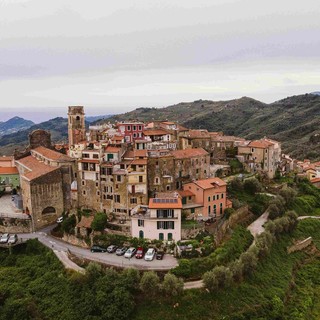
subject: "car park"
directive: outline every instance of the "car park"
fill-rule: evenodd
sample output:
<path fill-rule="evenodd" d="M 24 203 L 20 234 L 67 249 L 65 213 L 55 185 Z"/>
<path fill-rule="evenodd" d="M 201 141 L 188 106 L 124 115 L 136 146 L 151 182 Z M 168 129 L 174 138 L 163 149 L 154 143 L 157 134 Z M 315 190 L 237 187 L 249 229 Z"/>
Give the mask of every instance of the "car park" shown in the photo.
<path fill-rule="evenodd" d="M 110 253 L 114 253 L 117 249 L 118 247 L 115 245 L 111 245 L 107 247 L 107 252 Z"/>
<path fill-rule="evenodd" d="M 142 247 L 138 247 L 138 249 L 137 249 L 135 257 L 138 259 L 142 259 L 144 254 L 144 251 Z"/>
<path fill-rule="evenodd" d="M 107 250 L 107 249 L 97 245 L 93 245 L 91 248 L 91 252 L 106 252 Z"/>
<path fill-rule="evenodd" d="M 14 244 L 18 241 L 18 237 L 17 234 L 13 234 L 12 236 L 11 234 L 8 240 L 8 244 Z"/>
<path fill-rule="evenodd" d="M 158 251 L 156 254 L 156 259 L 158 260 L 162 260 L 164 256 L 164 252 L 162 251 Z"/>
<path fill-rule="evenodd" d="M 0 243 L 2 243 L 3 244 L 8 242 L 9 238 L 9 234 L 7 233 L 6 233 L 2 235 L 0 239 Z"/>
<path fill-rule="evenodd" d="M 131 247 L 125 252 L 124 257 L 126 258 L 130 258 L 134 256 L 136 252 L 136 248 L 132 247 Z"/>
<path fill-rule="evenodd" d="M 155 253 L 156 253 L 154 248 L 149 248 L 146 253 L 144 258 L 146 262 L 147 261 L 152 261 L 154 259 L 155 255 Z"/>
<path fill-rule="evenodd" d="M 125 254 L 126 250 L 127 252 L 127 247 L 121 247 L 116 250 L 116 255 L 120 256 Z"/>

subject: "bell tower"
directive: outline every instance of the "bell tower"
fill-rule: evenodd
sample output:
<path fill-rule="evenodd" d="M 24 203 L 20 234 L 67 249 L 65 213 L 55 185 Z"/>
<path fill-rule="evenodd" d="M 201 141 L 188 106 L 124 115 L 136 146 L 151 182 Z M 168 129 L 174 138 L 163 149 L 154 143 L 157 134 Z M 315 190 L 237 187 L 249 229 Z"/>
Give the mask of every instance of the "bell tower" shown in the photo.
<path fill-rule="evenodd" d="M 69 148 L 73 145 L 85 140 L 86 137 L 85 132 L 85 118 L 84 107 L 82 106 L 69 106 L 68 109 L 68 132 L 69 144 Z"/>

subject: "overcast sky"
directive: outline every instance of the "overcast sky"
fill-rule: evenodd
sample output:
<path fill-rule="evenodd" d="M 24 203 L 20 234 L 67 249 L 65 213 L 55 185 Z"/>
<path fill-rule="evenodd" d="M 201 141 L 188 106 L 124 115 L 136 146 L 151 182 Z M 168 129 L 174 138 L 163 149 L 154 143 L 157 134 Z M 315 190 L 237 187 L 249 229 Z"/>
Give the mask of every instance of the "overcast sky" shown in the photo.
<path fill-rule="evenodd" d="M 319 0 L 290 1 L 224 0 L 133 0 L 110 1 L 53 0 L 0 0 L 0 122 L 17 115 L 37 122 L 58 116 L 66 117 L 68 105 L 84 105 L 87 115 L 113 114 L 128 111 L 138 107 L 163 107 L 183 101 L 193 101 L 199 99 L 221 100 L 249 96 L 264 102 L 271 102 L 292 95 L 320 90 L 320 9 Z"/>

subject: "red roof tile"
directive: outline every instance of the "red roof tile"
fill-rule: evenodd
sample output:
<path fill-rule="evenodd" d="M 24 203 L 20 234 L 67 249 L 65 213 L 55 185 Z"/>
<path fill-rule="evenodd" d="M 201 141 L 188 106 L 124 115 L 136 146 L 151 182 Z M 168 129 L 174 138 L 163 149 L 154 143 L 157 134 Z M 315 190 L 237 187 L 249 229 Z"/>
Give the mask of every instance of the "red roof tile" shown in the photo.
<path fill-rule="evenodd" d="M 55 161 L 74 161 L 74 159 L 66 155 L 50 149 L 40 146 L 36 148 L 31 150 L 31 152 L 33 152 L 39 154 L 48 159 Z"/>
<path fill-rule="evenodd" d="M 120 151 L 121 149 L 121 148 L 110 146 L 109 146 L 104 150 L 107 152 L 116 153 Z"/>
<path fill-rule="evenodd" d="M 177 191 L 181 197 L 194 196 L 195 194 L 189 190 L 179 190 Z"/>
<path fill-rule="evenodd" d="M 81 221 L 75 226 L 81 228 L 81 227 L 84 228 L 91 228 L 91 225 L 94 219 L 94 216 L 88 216 L 90 217 L 82 216 Z"/>
<path fill-rule="evenodd" d="M 143 133 L 146 137 L 147 136 L 164 135 L 168 134 L 168 132 L 164 130 L 159 129 L 155 129 L 153 130 L 144 130 Z"/>
<path fill-rule="evenodd" d="M 15 167 L 0 167 L 0 174 L 19 174 L 18 169 Z"/>
<path fill-rule="evenodd" d="M 35 157 L 31 156 L 29 156 L 24 158 L 17 160 L 16 161 L 17 164 L 22 166 L 28 170 L 29 171 L 21 176 L 30 181 L 46 174 L 60 169 L 58 167 L 54 167 L 47 165 L 42 162 L 38 161 Z"/>
<path fill-rule="evenodd" d="M 210 178 L 201 180 L 194 181 L 193 183 L 194 183 L 203 189 L 209 189 L 215 187 L 219 186 L 217 187 L 226 186 L 227 184 L 227 183 L 219 178 L 215 177 L 214 178 Z"/>

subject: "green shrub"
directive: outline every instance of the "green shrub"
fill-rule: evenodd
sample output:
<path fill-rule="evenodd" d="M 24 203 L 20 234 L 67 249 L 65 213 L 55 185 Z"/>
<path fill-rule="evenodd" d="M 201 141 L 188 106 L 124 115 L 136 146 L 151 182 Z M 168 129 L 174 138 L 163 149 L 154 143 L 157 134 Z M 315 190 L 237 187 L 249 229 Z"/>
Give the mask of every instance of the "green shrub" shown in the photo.
<path fill-rule="evenodd" d="M 161 285 L 161 288 L 164 293 L 168 296 L 176 296 L 182 293 L 183 291 L 184 284 L 182 279 L 177 278 L 176 276 L 170 273 L 167 273 L 164 277 L 164 279 Z"/>
<path fill-rule="evenodd" d="M 91 227 L 94 231 L 103 231 L 105 228 L 108 222 L 108 218 L 106 214 L 102 212 L 98 212 L 97 215 L 96 213 L 92 222 Z"/>

